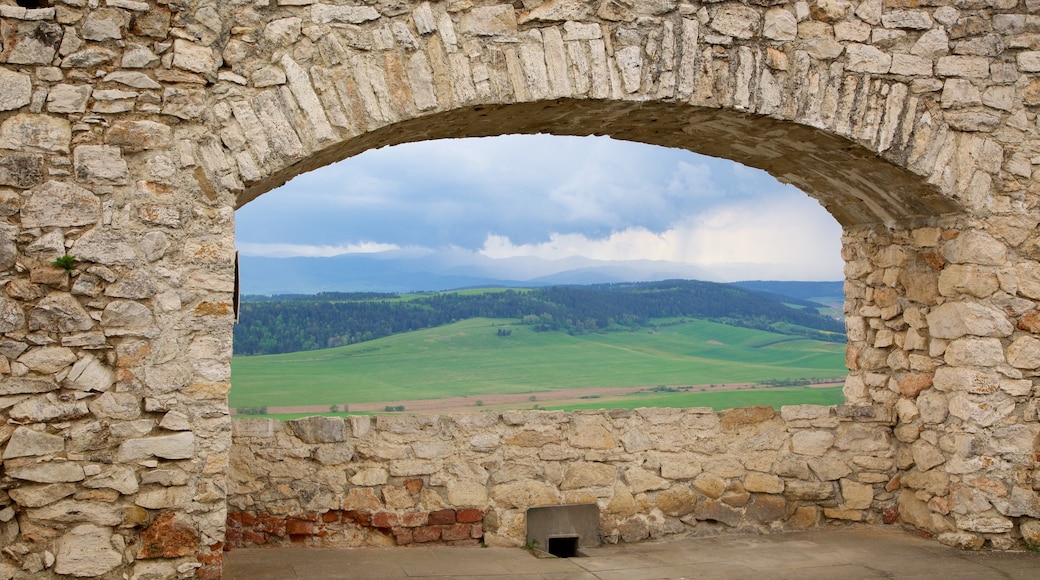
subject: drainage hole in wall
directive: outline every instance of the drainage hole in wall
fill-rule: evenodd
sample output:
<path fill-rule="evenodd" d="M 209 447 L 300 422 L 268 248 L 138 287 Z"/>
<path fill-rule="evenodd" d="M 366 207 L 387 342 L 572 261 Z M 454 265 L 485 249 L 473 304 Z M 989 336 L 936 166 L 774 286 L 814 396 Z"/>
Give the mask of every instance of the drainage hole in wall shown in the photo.
<path fill-rule="evenodd" d="M 579 536 L 568 536 L 566 537 L 551 537 L 546 541 L 548 542 L 547 551 L 552 555 L 561 558 L 570 558 L 578 556 Z"/>

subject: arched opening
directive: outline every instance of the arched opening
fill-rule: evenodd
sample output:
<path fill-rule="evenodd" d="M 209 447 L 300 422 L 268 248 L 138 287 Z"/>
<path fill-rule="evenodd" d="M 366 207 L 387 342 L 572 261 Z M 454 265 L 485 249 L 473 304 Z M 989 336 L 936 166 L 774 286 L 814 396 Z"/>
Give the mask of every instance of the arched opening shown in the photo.
<path fill-rule="evenodd" d="M 283 418 L 318 413 L 404 411 L 410 413 L 496 411 L 513 408 L 632 408 L 645 406 L 716 407 L 840 402 L 845 370 L 841 287 L 840 228 L 815 200 L 758 170 L 685 151 L 603 138 L 516 135 L 493 138 L 427 141 L 374 150 L 302 176 L 240 209 L 237 221 L 244 305 L 238 327 L 231 407 L 239 415 L 263 412 Z M 831 281 L 816 293 L 793 285 L 750 303 L 744 287 L 677 281 L 734 282 L 753 280 Z M 419 293 L 463 289 L 466 295 Z"/>

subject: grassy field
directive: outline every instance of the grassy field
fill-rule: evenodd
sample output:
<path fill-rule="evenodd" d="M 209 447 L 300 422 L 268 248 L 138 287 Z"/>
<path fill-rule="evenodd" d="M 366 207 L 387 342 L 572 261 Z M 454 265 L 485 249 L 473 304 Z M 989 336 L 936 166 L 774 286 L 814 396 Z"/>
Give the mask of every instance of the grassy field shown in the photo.
<path fill-rule="evenodd" d="M 837 378 L 845 375 L 843 343 L 826 343 L 695 320 L 650 330 L 572 336 L 557 332 L 538 333 L 509 320 L 471 319 L 454 324 L 332 349 L 285 354 L 233 358 L 230 406 L 288 406 L 345 404 L 510 393 L 525 393 L 561 389 L 759 382 L 775 380 Z M 693 402 L 698 393 L 680 393 L 671 398 L 653 396 L 654 404 L 667 400 L 666 406 L 716 406 L 716 402 Z M 743 399 L 741 395 L 772 396 L 763 390 L 711 394 L 737 397 L 735 406 L 773 403 L 761 398 Z M 791 392 L 809 397 L 827 389 L 808 389 Z M 630 407 L 650 406 L 634 395 Z M 495 336 L 500 327 L 513 331 L 509 336 Z M 794 398 L 790 402 L 819 402 Z M 606 406 L 590 400 L 590 407 Z"/>

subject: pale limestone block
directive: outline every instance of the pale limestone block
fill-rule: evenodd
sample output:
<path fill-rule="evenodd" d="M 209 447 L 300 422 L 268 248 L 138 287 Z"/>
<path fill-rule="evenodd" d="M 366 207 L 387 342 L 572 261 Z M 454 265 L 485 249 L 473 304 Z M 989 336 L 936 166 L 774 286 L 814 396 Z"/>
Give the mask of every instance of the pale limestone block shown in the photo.
<path fill-rule="evenodd" d="M 941 104 L 944 108 L 957 107 L 962 107 L 981 104 L 981 92 L 969 81 L 965 79 L 952 78 L 948 78 L 944 83 L 943 91 L 941 97 Z"/>
<path fill-rule="evenodd" d="M 460 507 L 476 507 L 481 508 L 487 505 L 488 499 L 487 487 L 483 484 L 475 481 L 467 480 L 450 481 L 447 486 L 448 503 L 453 506 Z"/>
<path fill-rule="evenodd" d="M 591 462 L 576 462 L 568 466 L 560 487 L 561 491 L 573 490 L 591 487 L 609 487 L 613 485 L 617 475 L 617 468 L 613 465 Z"/>
<path fill-rule="evenodd" d="M 222 61 L 212 48 L 181 39 L 175 39 L 173 48 L 174 54 L 172 63 L 175 67 L 192 72 L 215 78 Z"/>
<path fill-rule="evenodd" d="M 850 474 L 851 470 L 848 466 L 845 461 L 836 457 L 819 457 L 808 460 L 807 463 L 811 471 L 822 481 L 835 481 Z"/>
<path fill-rule="evenodd" d="M 1002 311 L 981 304 L 966 302 L 947 302 L 934 309 L 926 316 L 931 336 L 935 338 L 946 339 L 953 339 L 968 335 L 987 337 L 1001 337 L 1010 335 L 1014 327 Z"/>
<path fill-rule="evenodd" d="M 600 24 L 589 22 L 565 21 L 563 27 L 564 28 L 563 37 L 564 41 L 571 41 L 592 40 L 602 38 L 602 30 Z"/>
<path fill-rule="evenodd" d="M 1005 362 L 1003 347 L 999 338 L 961 338 L 950 342 L 945 353 L 945 362 L 952 367 L 974 366 L 991 367 L 999 365 Z"/>
<path fill-rule="evenodd" d="M 183 432 L 178 434 L 126 440 L 120 445 L 117 455 L 117 460 L 125 463 L 155 457 L 166 459 L 187 459 L 194 456 L 195 448 L 195 438 L 193 432 Z"/>
<path fill-rule="evenodd" d="M 265 142 L 270 145 L 271 150 L 285 158 L 294 159 L 303 154 L 303 146 L 297 134 L 288 120 L 280 97 L 277 90 L 270 89 L 253 96 L 252 103 L 257 118 L 266 136 Z"/>
<path fill-rule="evenodd" d="M 287 425 L 295 436 L 306 443 L 330 443 L 346 441 L 346 429 L 344 420 L 340 417 L 331 417 L 314 416 L 288 421 Z"/>
<path fill-rule="evenodd" d="M 520 19 L 521 24 L 532 22 L 589 21 L 592 14 L 591 6 L 581 0 L 548 0 L 535 7 L 523 15 Z"/>
<path fill-rule="evenodd" d="M 1000 283 L 992 268 L 981 267 L 973 264 L 950 264 L 940 272 L 938 280 L 938 288 L 941 295 L 954 297 L 965 294 L 981 298 L 992 296 L 1000 287 Z"/>
<path fill-rule="evenodd" d="M 797 431 L 791 438 L 791 452 L 798 454 L 819 457 L 824 455 L 833 445 L 835 440 L 835 435 L 828 431 Z"/>
<path fill-rule="evenodd" d="M 935 74 L 941 77 L 949 77 L 988 78 L 990 73 L 989 59 L 985 57 L 965 56 L 943 56 L 938 59 L 935 68 Z"/>
<path fill-rule="evenodd" d="M 674 480 L 686 480 L 695 478 L 702 472 L 700 463 L 691 457 L 684 457 L 680 456 L 678 457 L 661 459 L 661 476 L 667 479 Z"/>
<path fill-rule="evenodd" d="M 871 26 L 861 21 L 853 20 L 851 21 L 839 22 L 834 25 L 834 31 L 835 39 L 839 41 L 846 42 L 850 41 L 852 42 L 867 43 L 871 34 Z"/>
<path fill-rule="evenodd" d="M 949 413 L 965 421 L 983 427 L 988 427 L 997 423 L 1012 413 L 1015 407 L 1015 400 L 1007 399 L 994 401 L 989 397 L 985 397 L 958 392 L 949 396 Z"/>
<path fill-rule="evenodd" d="M 116 466 L 109 466 L 97 475 L 86 480 L 82 483 L 85 487 L 93 489 L 113 489 L 124 495 L 128 495 L 137 493 L 139 486 L 135 473 L 130 467 L 126 466 L 114 465 Z"/>
<path fill-rule="evenodd" d="M 31 349 L 18 358 L 18 362 L 22 363 L 31 370 L 43 374 L 51 374 L 56 373 L 61 370 L 70 365 L 77 360 L 75 355 L 71 349 L 63 347 L 41 347 Z"/>
<path fill-rule="evenodd" d="M 71 495 L 79 489 L 71 483 L 55 483 L 46 485 L 24 485 L 11 488 L 8 492 L 11 499 L 21 507 L 30 508 L 41 507 L 55 502 Z"/>
<path fill-rule="evenodd" d="M 103 575 L 120 565 L 123 561 L 122 554 L 115 550 L 112 543 L 113 530 L 90 524 L 83 524 L 73 528 L 58 540 L 54 571 L 58 574 L 70 575 L 80 577 L 94 577 Z"/>
<path fill-rule="evenodd" d="M 1040 300 L 1040 263 L 1034 262 L 1022 262 L 1015 265 L 1015 274 L 1017 282 L 1017 292 L 1023 296 L 1036 300 Z"/>
<path fill-rule="evenodd" d="M 851 43 L 845 47 L 846 63 L 846 69 L 853 72 L 858 72 L 876 74 L 885 74 L 890 71 L 892 63 L 892 57 L 874 46 L 856 43 Z"/>
<path fill-rule="evenodd" d="M 947 397 L 944 393 L 934 390 L 929 390 L 920 394 L 916 400 L 917 407 L 921 414 L 922 421 L 928 424 L 935 424 L 942 423 L 945 419 L 948 413 Z"/>
<path fill-rule="evenodd" d="M 138 45 L 132 45 L 124 51 L 120 64 L 124 68 L 130 68 L 134 69 L 143 68 L 150 68 L 156 66 L 160 61 L 159 57 L 146 46 Z"/>
<path fill-rule="evenodd" d="M 12 478 L 41 483 L 66 483 L 82 481 L 85 477 L 83 469 L 79 464 L 68 462 L 41 463 L 22 467 L 6 467 L 6 474 Z"/>
<path fill-rule="evenodd" d="M 825 481 L 821 482 L 811 481 L 794 480 L 786 482 L 784 496 L 792 500 L 807 501 L 818 501 L 827 500 L 835 497 L 835 487 L 833 483 Z"/>
<path fill-rule="evenodd" d="M 999 389 L 1000 375 L 994 371 L 982 369 L 944 366 L 937 369 L 934 376 L 933 387 L 939 391 L 948 392 L 967 392 L 975 394 L 989 394 L 995 392 Z M 1002 351 L 1000 357 L 1004 357 Z"/>
<path fill-rule="evenodd" d="M 71 140 L 71 125 L 67 120 L 47 115 L 37 115 L 25 113 L 12 116 L 4 120 L 0 127 L 0 149 L 22 150 L 27 148 L 60 153 L 68 153 Z"/>
<path fill-rule="evenodd" d="M 911 451 L 917 468 L 922 471 L 927 471 L 942 464 L 946 461 L 944 454 L 938 448 L 924 440 L 918 440 L 911 445 Z"/>
<path fill-rule="evenodd" d="M 125 185 L 129 183 L 129 168 L 118 147 L 103 145 L 82 145 L 75 148 L 73 154 L 76 177 L 80 180 L 88 183 L 100 185 Z"/>
<path fill-rule="evenodd" d="M 797 37 L 798 29 L 798 25 L 796 17 L 790 10 L 784 8 L 776 7 L 766 11 L 764 18 L 764 22 L 762 34 L 765 38 L 781 41 L 788 41 L 793 40 Z"/>
<path fill-rule="evenodd" d="M 1015 91 L 1013 87 L 1009 86 L 991 86 L 986 89 L 982 96 L 982 103 L 987 106 L 1004 111 L 1011 111 L 1014 106 Z M 1022 175 L 1024 171 L 1009 167 L 1010 172 Z"/>
<path fill-rule="evenodd" d="M 289 46 L 298 41 L 301 35 L 302 21 L 299 17 L 289 17 L 271 21 L 265 25 L 263 34 L 264 40 L 274 46 Z"/>
<path fill-rule="evenodd" d="M 290 89 L 311 125 L 313 137 L 319 142 L 335 139 L 335 133 L 315 92 L 306 71 L 291 58 L 284 54 L 280 62 L 285 72 Z"/>
<path fill-rule="evenodd" d="M 624 478 L 632 493 L 636 494 L 656 490 L 666 489 L 671 486 L 670 482 L 647 470 L 640 467 L 631 467 L 624 471 Z"/>
<path fill-rule="evenodd" d="M 117 393 L 108 392 L 87 404 L 93 415 L 100 419 L 131 420 L 137 419 L 141 413 L 140 397 L 132 393 Z"/>
<path fill-rule="evenodd" d="M 739 4 L 734 3 L 722 5 L 715 13 L 710 23 L 710 27 L 721 34 L 743 39 L 749 39 L 757 35 L 761 22 L 761 14 L 753 8 Z"/>
<path fill-rule="evenodd" d="M 1009 346 L 1007 351 L 1008 363 L 1017 368 L 1026 369 L 1035 369 L 1040 368 L 1040 340 L 1029 336 L 1024 336 L 1017 339 Z"/>
<path fill-rule="evenodd" d="M 586 449 L 612 449 L 618 445 L 612 434 L 603 427 L 595 424 L 578 425 L 569 438 L 570 445 L 577 448 Z"/>
<path fill-rule="evenodd" d="M 497 5 L 477 7 L 463 13 L 459 27 L 460 32 L 464 35 L 491 37 L 515 37 L 518 31 L 518 27 L 515 9 L 509 4 L 501 4 Z M 531 19 L 529 15 L 526 21 Z"/>
<path fill-rule="evenodd" d="M 639 46 L 627 46 L 615 51 L 615 60 L 620 70 L 621 76 L 625 91 L 631 94 L 639 91 L 642 74 L 643 62 L 642 51 Z"/>
<path fill-rule="evenodd" d="M 490 496 L 500 509 L 524 509 L 548 505 L 554 505 L 560 503 L 561 498 L 556 490 L 544 483 L 529 480 L 498 485 L 491 488 Z"/>
<path fill-rule="evenodd" d="M 65 444 L 64 437 L 39 431 L 26 427 L 18 427 L 14 431 L 7 443 L 3 453 L 4 460 L 20 457 L 27 457 L 48 455 L 63 452 Z"/>
<path fill-rule="evenodd" d="M 380 15 L 378 11 L 370 6 L 354 6 L 319 4 L 312 5 L 311 14 L 311 20 L 318 24 L 326 24 L 335 22 L 339 23 L 358 24 L 379 19 Z"/>
<path fill-rule="evenodd" d="M 429 2 L 423 2 L 413 10 L 412 15 L 416 28 L 420 35 L 426 35 L 436 31 L 436 20 Z"/>
<path fill-rule="evenodd" d="M 1014 523 L 1008 518 L 997 515 L 989 516 L 972 514 L 961 516 L 959 515 L 955 517 L 955 521 L 958 528 L 965 530 L 983 533 L 1005 533 L 1014 528 Z"/>
<path fill-rule="evenodd" d="M 5 69 L 0 69 L 0 111 L 8 111 L 18 109 L 29 104 L 32 96 L 32 81 L 30 76 Z"/>
<path fill-rule="evenodd" d="M 884 28 L 897 28 L 923 30 L 927 30 L 933 27 L 933 22 L 927 11 L 920 10 L 893 10 L 883 14 L 881 18 Z"/>
<path fill-rule="evenodd" d="M 397 460 L 391 460 L 389 464 L 389 472 L 391 476 L 398 477 L 403 477 L 433 474 L 441 470 L 440 462 L 428 460 L 406 459 L 399 459 Z"/>
<path fill-rule="evenodd" d="M 869 509 L 873 501 L 874 491 L 873 486 L 860 483 L 847 479 L 840 479 L 840 485 L 844 507 L 851 510 L 858 510 Z"/>
<path fill-rule="evenodd" d="M 746 491 L 754 493 L 781 494 L 784 490 L 784 481 L 776 475 L 756 472 L 750 472 L 744 477 L 743 484 Z"/>
<path fill-rule="evenodd" d="M 142 333 L 154 326 L 154 318 L 152 312 L 145 306 L 137 302 L 125 300 L 114 300 L 107 305 L 102 313 L 101 322 L 108 335 L 121 335 Z"/>
<path fill-rule="evenodd" d="M 386 469 L 381 467 L 373 467 L 360 470 L 349 479 L 350 483 L 359 486 L 373 486 L 386 484 L 388 480 L 388 473 Z"/>
<path fill-rule="evenodd" d="M 1025 51 L 1017 54 L 1017 62 L 1019 70 L 1023 72 L 1040 72 L 1040 51 Z"/>
<path fill-rule="evenodd" d="M 912 400 L 905 398 L 901 398 L 897 401 L 895 410 L 900 422 L 908 424 L 919 418 L 920 414 L 917 404 Z"/>

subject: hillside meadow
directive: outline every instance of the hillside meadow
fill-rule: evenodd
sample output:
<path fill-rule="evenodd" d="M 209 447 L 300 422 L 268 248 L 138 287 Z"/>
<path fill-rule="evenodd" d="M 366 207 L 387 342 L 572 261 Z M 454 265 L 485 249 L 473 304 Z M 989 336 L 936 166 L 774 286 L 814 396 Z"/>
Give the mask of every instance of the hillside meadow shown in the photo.
<path fill-rule="evenodd" d="M 727 407 L 760 404 L 832 403 L 841 401 L 841 388 L 788 388 L 774 387 L 703 393 L 696 387 L 726 383 L 761 383 L 772 381 L 840 379 L 846 374 L 843 343 L 828 343 L 698 320 L 658 321 L 658 328 L 626 332 L 619 331 L 572 336 L 561 332 L 536 332 L 514 320 L 475 318 L 440 327 L 390 336 L 382 339 L 330 349 L 274 355 L 233 357 L 230 402 L 231 408 L 254 407 L 343 406 L 452 397 L 474 397 L 562 390 L 632 387 L 657 388 L 658 392 L 643 391 L 601 401 L 589 395 L 580 403 L 557 407 L 547 404 L 543 408 L 580 408 L 660 406 L 700 406 Z M 511 330 L 507 336 L 499 336 L 499 330 Z"/>

